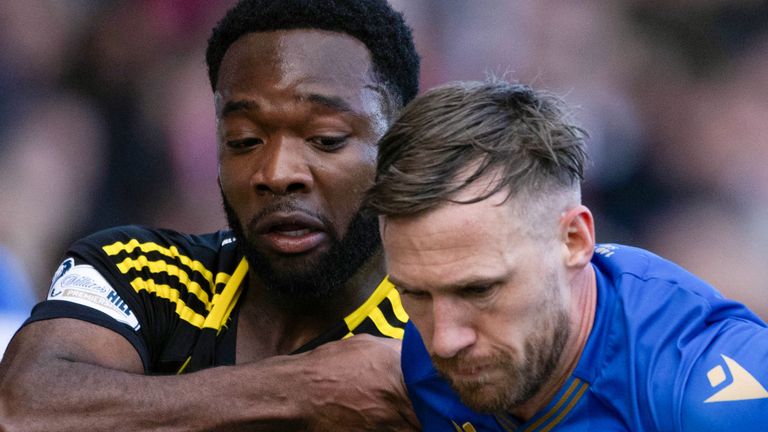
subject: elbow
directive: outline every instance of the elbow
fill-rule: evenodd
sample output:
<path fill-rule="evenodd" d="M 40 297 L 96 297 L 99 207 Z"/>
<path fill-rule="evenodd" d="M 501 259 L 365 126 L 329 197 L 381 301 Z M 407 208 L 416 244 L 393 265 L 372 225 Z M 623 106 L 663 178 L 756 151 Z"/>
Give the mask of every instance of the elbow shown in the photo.
<path fill-rule="evenodd" d="M 4 384 L 1 390 L 0 388 L 0 432 L 8 432 L 22 430 L 17 426 L 18 420 L 14 412 L 13 402 L 7 394 L 8 392 Z"/>
<path fill-rule="evenodd" d="M 0 381 L 0 432 L 31 431 L 33 426 L 29 420 L 34 417 L 29 413 L 24 411 L 29 405 L 28 401 L 25 402 L 25 393 L 17 383 L 7 382 L 7 380 Z"/>

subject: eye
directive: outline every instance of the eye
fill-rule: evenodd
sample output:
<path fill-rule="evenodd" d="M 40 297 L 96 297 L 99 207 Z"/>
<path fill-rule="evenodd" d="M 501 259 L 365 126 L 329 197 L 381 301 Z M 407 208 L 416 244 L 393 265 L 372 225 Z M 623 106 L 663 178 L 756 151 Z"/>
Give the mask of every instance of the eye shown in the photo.
<path fill-rule="evenodd" d="M 343 135 L 339 136 L 318 136 L 310 138 L 309 141 L 313 143 L 317 147 L 325 151 L 331 151 L 336 150 L 344 146 L 348 138 L 348 135 Z"/>
<path fill-rule="evenodd" d="M 227 140 L 225 143 L 226 146 L 230 148 L 239 150 L 243 150 L 259 145 L 263 143 L 263 139 L 257 138 L 252 137 L 248 138 L 233 140 Z"/>
<path fill-rule="evenodd" d="M 490 294 L 495 286 L 495 284 L 481 284 L 479 285 L 472 285 L 462 288 L 460 292 L 463 297 L 473 297 L 477 298 L 486 296 Z"/>
<path fill-rule="evenodd" d="M 408 297 L 415 300 L 423 300 L 428 299 L 430 295 L 429 292 L 421 290 L 415 290 L 405 289 L 398 287 L 396 287 L 401 296 Z"/>

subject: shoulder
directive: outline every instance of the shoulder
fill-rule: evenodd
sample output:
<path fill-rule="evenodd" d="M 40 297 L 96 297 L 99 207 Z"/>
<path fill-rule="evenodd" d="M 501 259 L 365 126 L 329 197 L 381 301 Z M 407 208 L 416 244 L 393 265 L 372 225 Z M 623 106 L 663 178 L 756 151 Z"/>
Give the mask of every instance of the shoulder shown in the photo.
<path fill-rule="evenodd" d="M 734 303 L 726 299 L 712 286 L 675 263 L 643 249 L 614 244 L 598 244 L 592 262 L 603 288 L 611 295 L 616 297 L 624 308 L 625 313 L 639 317 L 649 314 L 656 314 L 662 311 L 671 319 L 683 318 L 682 310 L 700 309 L 701 316 L 716 313 L 722 308 L 732 313 L 747 314 L 749 319 L 758 319 L 744 307 L 732 307 Z"/>
<path fill-rule="evenodd" d="M 768 368 L 764 367 L 768 359 L 768 329 L 759 323 L 738 319 L 731 319 L 717 323 L 716 331 L 704 336 L 706 346 L 696 357 L 686 375 L 681 397 L 681 429 L 687 431 L 706 431 L 737 430 L 741 432 L 765 430 L 765 415 L 768 411 Z"/>
<path fill-rule="evenodd" d="M 616 244 L 596 244 L 595 253 L 592 260 L 593 265 L 612 280 L 617 280 L 623 277 L 630 277 L 640 281 L 649 283 L 656 282 L 666 282 L 683 286 L 690 290 L 698 292 L 702 294 L 719 296 L 713 288 L 682 267 L 673 262 L 644 249 Z"/>
<path fill-rule="evenodd" d="M 198 235 L 188 234 L 166 229 L 151 228 L 137 225 L 128 225 L 111 228 L 94 233 L 80 240 L 73 245 L 73 249 L 99 249 L 111 254 L 121 250 L 127 251 L 140 250 L 159 250 L 172 248 L 188 250 L 210 251 L 215 253 L 229 243 L 234 243 L 230 231 L 220 231 L 213 233 Z"/>
<path fill-rule="evenodd" d="M 115 227 L 97 232 L 76 242 L 69 248 L 68 255 L 80 262 L 85 262 L 94 265 L 102 271 L 126 273 L 126 266 L 141 264 L 145 268 L 149 262 L 183 265 L 194 271 L 199 269 L 206 273 L 214 272 L 222 267 L 231 267 L 231 261 L 235 261 L 236 249 L 234 240 L 229 230 L 199 235 L 188 234 L 166 229 L 159 229 L 133 225 Z"/>
<path fill-rule="evenodd" d="M 139 226 L 122 226 L 101 231 L 80 240 L 71 246 L 64 261 L 54 277 L 54 284 L 65 273 L 75 269 L 80 272 L 87 272 L 87 276 L 115 290 L 124 301 L 136 295 L 150 294 L 176 303 L 182 310 L 180 299 L 186 299 L 199 306 L 201 311 L 207 309 L 214 293 L 223 288 L 239 261 L 239 255 L 228 231 L 199 235 L 192 235 L 169 230 L 148 228 Z M 137 307 L 137 303 L 131 305 Z"/>
<path fill-rule="evenodd" d="M 767 349 L 761 349 L 763 361 L 768 360 L 768 341 L 765 334 L 765 324 L 745 306 L 725 298 L 713 287 L 674 263 L 644 250 L 620 245 L 598 245 L 593 261 L 598 281 L 598 302 L 602 304 L 596 322 L 601 331 L 605 359 L 612 359 L 610 367 L 602 367 L 601 377 L 626 381 L 637 395 L 638 407 L 650 409 L 641 416 L 646 419 L 653 418 L 669 430 L 678 430 L 680 418 L 694 418 L 698 415 L 693 407 L 712 412 L 710 403 L 703 404 L 714 387 L 709 382 L 708 376 L 721 380 L 713 374 L 727 373 L 724 355 L 740 362 L 732 348 L 742 344 L 759 343 Z M 628 364 L 636 371 L 632 378 L 627 375 Z M 692 393 L 692 379 L 699 379 Z M 687 429 L 683 430 L 712 430 L 712 429 Z"/>

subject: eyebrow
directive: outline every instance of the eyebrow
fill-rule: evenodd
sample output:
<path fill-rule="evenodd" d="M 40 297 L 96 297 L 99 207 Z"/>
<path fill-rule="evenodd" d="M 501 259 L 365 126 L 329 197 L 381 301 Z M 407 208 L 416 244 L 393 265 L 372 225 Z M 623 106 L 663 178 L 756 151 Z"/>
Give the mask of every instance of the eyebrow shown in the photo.
<path fill-rule="evenodd" d="M 357 116 L 361 115 L 353 109 L 349 103 L 340 97 L 334 96 L 328 96 L 317 94 L 307 94 L 309 95 L 299 97 L 299 100 L 306 100 L 311 103 L 319 105 L 338 112 L 350 114 Z"/>
<path fill-rule="evenodd" d="M 462 280 L 457 282 L 437 287 L 439 291 L 453 291 L 465 288 L 482 285 L 490 285 L 500 283 L 502 278 L 496 277 L 481 277 L 474 279 L 469 277 L 466 281 Z M 422 289 L 415 289 L 403 283 L 391 275 L 388 275 L 388 279 L 395 287 L 409 291 L 425 291 Z"/>
<path fill-rule="evenodd" d="M 388 275 L 387 278 L 396 288 L 399 288 L 408 289 L 408 287 L 398 280 L 391 275 Z"/>
<path fill-rule="evenodd" d="M 219 116 L 221 118 L 225 117 L 233 112 L 244 111 L 259 110 L 259 105 L 255 101 L 243 99 L 244 100 L 240 100 L 230 101 L 226 102 L 220 111 Z"/>
<path fill-rule="evenodd" d="M 348 114 L 357 117 L 363 116 L 353 108 L 347 101 L 340 97 L 334 96 L 329 96 L 313 93 L 297 96 L 297 101 L 306 101 L 312 104 L 318 105 L 340 113 Z M 219 116 L 221 118 L 225 117 L 235 112 L 246 111 L 256 111 L 260 109 L 259 105 L 256 101 L 248 99 L 240 99 L 226 102 L 220 111 Z"/>

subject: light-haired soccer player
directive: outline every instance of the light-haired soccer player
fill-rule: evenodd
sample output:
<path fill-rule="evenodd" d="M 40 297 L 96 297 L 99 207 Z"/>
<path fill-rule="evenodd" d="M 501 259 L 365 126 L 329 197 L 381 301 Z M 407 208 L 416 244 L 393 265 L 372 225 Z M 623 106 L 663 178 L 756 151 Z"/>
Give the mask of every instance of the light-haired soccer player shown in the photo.
<path fill-rule="evenodd" d="M 583 131 L 571 122 L 561 101 L 548 93 L 501 81 L 455 83 L 427 92 L 410 104 L 381 141 L 376 182 L 367 200 L 381 215 L 381 229 L 391 281 L 396 284 L 413 324 L 407 327 L 402 354 L 403 375 L 418 416 L 425 431 L 765 431 L 768 408 L 768 330 L 765 323 L 742 305 L 724 298 L 713 288 L 676 265 L 642 249 L 613 244 L 596 244 L 591 211 L 581 203 L 580 189 L 586 157 Z"/>

